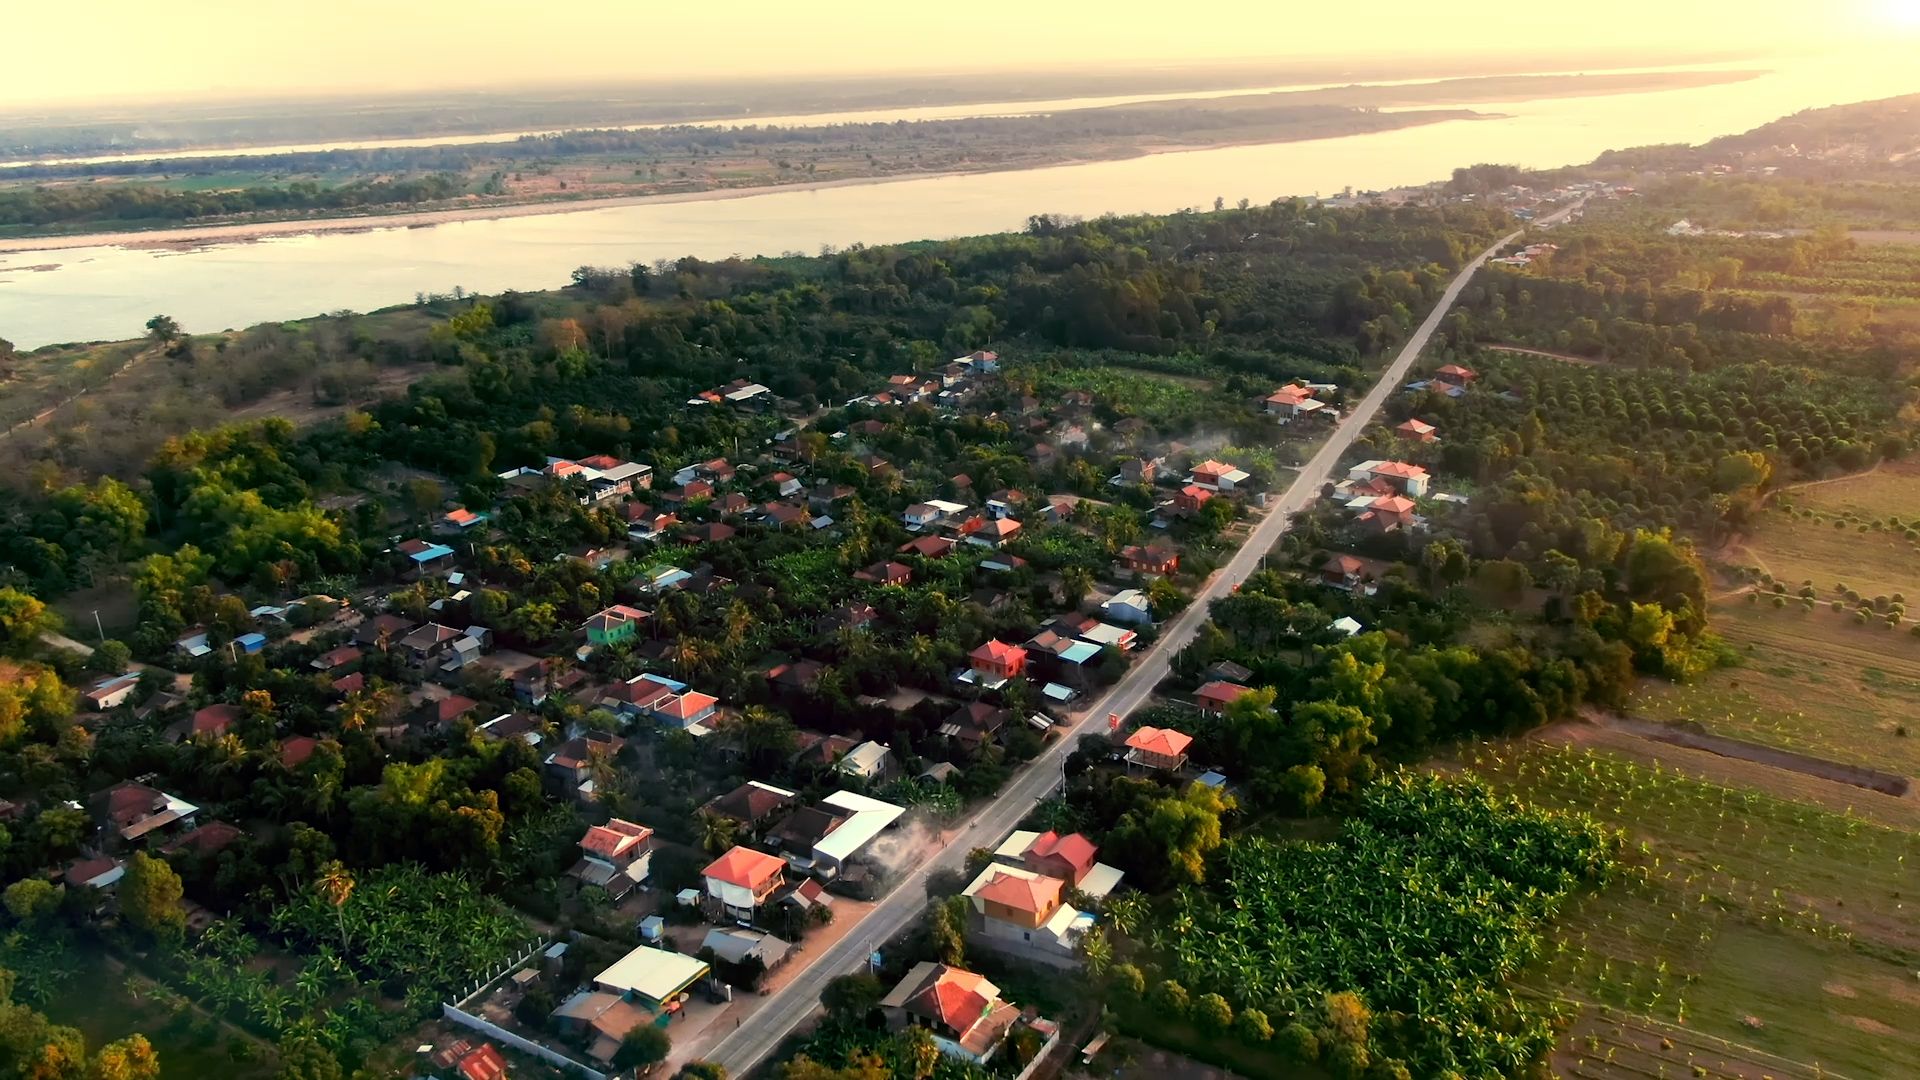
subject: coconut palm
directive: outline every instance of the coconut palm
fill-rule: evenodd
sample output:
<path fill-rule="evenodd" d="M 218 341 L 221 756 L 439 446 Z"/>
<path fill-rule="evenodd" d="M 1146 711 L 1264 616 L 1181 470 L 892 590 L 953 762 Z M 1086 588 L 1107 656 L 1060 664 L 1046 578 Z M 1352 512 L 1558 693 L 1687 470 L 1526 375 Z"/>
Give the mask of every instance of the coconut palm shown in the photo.
<path fill-rule="evenodd" d="M 699 815 L 696 827 L 700 845 L 708 853 L 718 855 L 735 845 L 738 833 L 738 824 L 734 819 L 708 812 L 704 812 Z"/>
<path fill-rule="evenodd" d="M 351 952 L 345 918 L 345 909 L 355 890 L 355 878 L 337 859 L 322 865 L 314 883 L 314 887 L 323 900 L 334 909 L 343 952 Z"/>

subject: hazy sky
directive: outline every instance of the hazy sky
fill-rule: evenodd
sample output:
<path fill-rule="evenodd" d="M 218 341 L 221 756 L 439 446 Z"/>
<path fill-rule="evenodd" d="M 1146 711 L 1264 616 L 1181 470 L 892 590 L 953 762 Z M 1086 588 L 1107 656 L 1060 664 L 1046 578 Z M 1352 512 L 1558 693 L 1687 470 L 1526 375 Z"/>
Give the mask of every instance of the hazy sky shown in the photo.
<path fill-rule="evenodd" d="M 0 20 L 6 103 L 321 91 L 373 92 L 438 87 L 506 87 L 536 81 L 586 82 L 682 76 L 921 70 L 928 72 L 1120 62 L 1176 63 L 1208 59 L 1430 52 L 1457 54 L 1520 50 L 1702 50 L 1793 48 L 1906 35 L 1920 45 L 1920 0 L 1372 0 L 1354 5 L 1305 0 L 1155 0 L 976 0 L 958 5 L 887 0 L 727 0 L 723 3 L 683 3 L 672 0 L 570 0 L 546 4 L 496 0 L 280 0 L 77 0 L 55 4 L 14 1 Z"/>

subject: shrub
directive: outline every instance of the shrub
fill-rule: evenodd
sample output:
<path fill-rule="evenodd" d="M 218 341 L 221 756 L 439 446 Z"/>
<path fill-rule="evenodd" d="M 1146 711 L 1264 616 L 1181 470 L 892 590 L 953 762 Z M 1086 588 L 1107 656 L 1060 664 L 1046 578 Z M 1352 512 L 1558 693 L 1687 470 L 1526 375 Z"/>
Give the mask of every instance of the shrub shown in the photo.
<path fill-rule="evenodd" d="M 1269 1019 L 1265 1013 L 1258 1009 L 1250 1008 L 1242 1011 L 1235 1019 L 1234 1026 L 1241 1038 L 1250 1043 L 1261 1043 L 1270 1040 L 1274 1033 Z"/>
<path fill-rule="evenodd" d="M 1281 1052 L 1293 1060 L 1309 1064 L 1316 1062 L 1320 1056 L 1320 1045 L 1318 1037 L 1312 1030 L 1296 1020 L 1284 1026 L 1277 1035 L 1276 1042 Z"/>
<path fill-rule="evenodd" d="M 1174 1016 L 1185 1016 L 1189 1007 L 1189 996 L 1186 988 L 1176 981 L 1171 979 L 1163 981 L 1156 986 L 1154 992 L 1154 1002 Z"/>
<path fill-rule="evenodd" d="M 1115 989 L 1133 998 L 1139 998 L 1145 991 L 1145 978 L 1140 968 L 1131 963 L 1121 963 L 1112 969 L 1109 976 Z"/>
<path fill-rule="evenodd" d="M 1193 1017 L 1202 1030 L 1215 1034 L 1224 1033 L 1232 1024 L 1234 1017 L 1230 1006 L 1223 996 L 1217 993 L 1208 993 L 1197 999 L 1193 1006 Z"/>

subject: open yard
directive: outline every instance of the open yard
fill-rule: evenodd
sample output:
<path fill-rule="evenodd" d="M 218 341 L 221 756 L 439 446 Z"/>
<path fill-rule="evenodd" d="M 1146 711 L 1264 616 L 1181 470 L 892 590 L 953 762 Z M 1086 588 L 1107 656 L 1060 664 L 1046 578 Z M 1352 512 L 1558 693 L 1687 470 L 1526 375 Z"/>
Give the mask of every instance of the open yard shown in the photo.
<path fill-rule="evenodd" d="M 1714 605 L 1711 622 L 1743 658 L 1740 666 L 1721 668 L 1688 685 L 1648 680 L 1630 703 L 1629 712 L 1648 719 L 1697 723 L 1714 733 L 1842 762 L 1920 776 L 1920 725 L 1914 716 L 1920 707 L 1920 638 L 1876 624 L 1857 626 L 1851 615 L 1819 607 L 1807 612 L 1795 601 L 1780 609 L 1736 599 Z"/>
<path fill-rule="evenodd" d="M 1844 585 L 1863 596 L 1903 594 L 1920 597 L 1920 538 L 1908 538 L 1920 516 L 1920 463 L 1898 462 L 1852 477 L 1813 484 L 1782 493 L 1772 507 L 1760 514 L 1740 545 L 1722 554 L 1728 562 L 1761 568 L 1796 592 L 1803 581 L 1812 581 L 1822 604 L 1834 598 L 1836 585 Z"/>
<path fill-rule="evenodd" d="M 1539 805 L 1583 810 L 1622 828 L 1643 845 L 1627 878 L 1570 908 L 1546 954 L 1522 982 L 1534 992 L 1567 999 L 1586 1009 L 1557 1058 L 1564 1076 L 1819 1076 L 1813 1065 L 1853 1078 L 1920 1074 L 1920 1031 L 1910 1021 L 1920 993 L 1911 973 L 1920 955 L 1920 926 L 1909 906 L 1920 883 L 1920 835 L 1753 790 L 1708 782 L 1666 766 L 1640 764 L 1613 753 L 1535 740 L 1474 748 L 1461 755 L 1471 770 Z"/>

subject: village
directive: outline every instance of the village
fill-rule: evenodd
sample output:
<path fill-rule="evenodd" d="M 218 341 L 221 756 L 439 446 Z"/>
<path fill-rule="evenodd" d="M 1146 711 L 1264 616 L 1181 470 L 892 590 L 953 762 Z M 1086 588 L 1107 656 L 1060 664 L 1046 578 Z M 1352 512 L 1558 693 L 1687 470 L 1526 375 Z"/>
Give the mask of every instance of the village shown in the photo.
<path fill-rule="evenodd" d="M 582 822 L 553 914 L 599 932 L 553 933 L 443 1006 L 446 1024 L 422 1053 L 471 1080 L 500 1076 L 502 1050 L 580 1075 L 614 1076 L 631 1063 L 636 1031 L 664 1031 L 682 1062 L 752 1019 L 755 1001 L 838 938 L 968 806 L 984 800 L 1116 678 L 1263 508 L 1275 480 L 1112 414 L 1110 403 L 1076 390 L 1045 402 L 994 352 L 975 352 L 925 374 L 903 375 L 837 411 L 837 429 L 785 420 L 791 405 L 744 380 L 697 395 L 685 407 L 730 409 L 774 429 L 758 452 L 666 470 L 601 454 L 502 473 L 494 505 L 448 505 L 418 535 L 394 537 L 384 586 L 350 601 L 324 596 L 249 606 L 244 620 L 186 629 L 164 667 L 142 665 L 85 689 L 88 727 L 134 720 L 163 725 L 169 740 L 211 748 L 262 722 L 259 701 L 218 699 L 193 672 L 244 662 L 269 664 L 310 685 L 387 760 L 419 760 L 450 744 L 498 744 L 535 763 L 544 796 Z M 1016 829 L 965 883 L 968 941 L 1042 969 L 1072 969 L 1122 877 L 1081 834 Z M 104 914 L 133 851 L 190 852 L 204 861 L 249 838 L 245 824 L 205 818 L 191 798 L 132 778 L 96 795 L 89 808 L 101 831 L 63 871 L 68 888 L 96 891 Z M 1011 1043 L 1028 1069 L 1059 1040 L 1057 1023 L 1000 998 L 989 980 L 960 968 L 918 965 L 880 1003 L 898 1023 L 929 1026 L 943 1051 L 983 1064 Z M 704 656 L 670 630 L 695 603 L 740 603 L 719 552 L 758 547 L 790 565 L 807 558 L 819 580 L 794 580 L 809 649 L 753 658 Z M 583 596 L 605 599 L 569 626 L 508 598 L 480 552 L 500 539 L 501 522 L 557 502 L 609 523 L 606 542 L 552 552 Z M 1328 488 L 1320 513 L 1360 544 L 1424 528 L 1423 508 L 1447 499 L 1418 463 L 1368 457 Z M 1232 763 L 1191 761 L 1189 734 L 1114 721 L 1097 767 L 1228 791 Z M 981 480 L 902 453 L 904 432 L 983 423 L 1024 433 L 1025 460 Z M 1282 446 L 1311 447 L 1342 417 L 1343 388 L 1298 380 L 1246 404 L 1239 422 Z M 1227 663 L 1163 692 L 1206 713 L 1250 692 L 1246 670 Z M 1410 415 L 1369 441 L 1431 464 L 1439 433 Z M 1325 588 L 1370 591 L 1381 562 L 1342 551 L 1320 568 Z M 278 763 L 292 773 L 340 758 L 329 738 L 282 732 Z M 1474 372 L 1448 364 L 1401 396 L 1467 394 Z M 857 657 L 890 640 L 914 660 L 905 669 L 861 670 Z M 669 798 L 644 790 L 668 763 L 694 787 Z M 203 929 L 214 915 L 189 901 L 188 926 Z M 1097 477 L 1091 488 L 1046 483 L 1073 474 Z M 927 602 L 965 610 L 924 622 Z M 1329 629 L 1351 636 L 1362 626 L 1345 617 Z"/>

